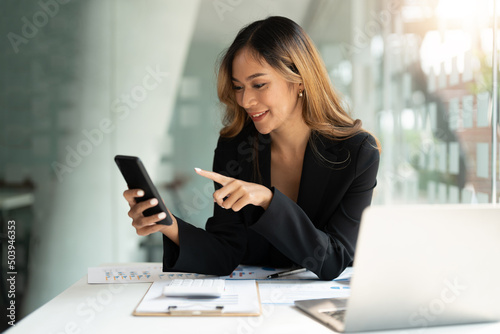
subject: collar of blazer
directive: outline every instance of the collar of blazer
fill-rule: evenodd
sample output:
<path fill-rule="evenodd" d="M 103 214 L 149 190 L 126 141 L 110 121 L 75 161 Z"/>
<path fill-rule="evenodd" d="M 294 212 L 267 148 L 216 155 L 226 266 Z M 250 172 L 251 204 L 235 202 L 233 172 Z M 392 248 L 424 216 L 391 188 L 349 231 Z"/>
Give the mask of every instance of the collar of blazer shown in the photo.
<path fill-rule="evenodd" d="M 330 140 L 320 136 L 312 135 L 305 152 L 299 189 L 297 204 L 301 207 L 311 220 L 314 220 L 320 208 L 321 200 L 329 182 L 330 177 L 332 174 L 332 168 L 335 169 L 338 162 L 338 151 L 340 147 L 340 142 Z M 313 142 L 317 152 L 315 152 L 311 143 Z"/>

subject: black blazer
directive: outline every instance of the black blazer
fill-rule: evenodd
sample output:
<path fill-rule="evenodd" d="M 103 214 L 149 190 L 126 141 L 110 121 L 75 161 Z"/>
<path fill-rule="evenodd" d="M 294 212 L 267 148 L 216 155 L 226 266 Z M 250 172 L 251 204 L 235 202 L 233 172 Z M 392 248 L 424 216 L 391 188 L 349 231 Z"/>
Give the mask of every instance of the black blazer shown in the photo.
<path fill-rule="evenodd" d="M 239 264 L 264 265 L 278 267 L 287 267 L 294 264 L 302 266 L 314 272 L 322 279 L 330 280 L 338 276 L 347 266 L 352 265 L 362 211 L 371 203 L 379 162 L 379 153 L 374 139 L 369 133 L 360 133 L 348 140 L 334 141 L 313 134 L 306 148 L 297 203 L 270 185 L 270 136 L 258 134 L 251 122 L 234 139 L 220 138 L 214 156 L 213 171 L 246 181 L 253 182 L 260 179 L 260 183 L 270 188 L 275 193 L 267 210 L 249 204 L 239 212 L 223 209 L 214 203 L 214 215 L 207 221 L 205 230 L 196 227 L 177 217 L 179 229 L 179 247 L 164 235 L 164 249 L 163 270 L 194 272 L 218 275 L 228 275 Z M 253 153 L 256 146 L 258 154 Z"/>

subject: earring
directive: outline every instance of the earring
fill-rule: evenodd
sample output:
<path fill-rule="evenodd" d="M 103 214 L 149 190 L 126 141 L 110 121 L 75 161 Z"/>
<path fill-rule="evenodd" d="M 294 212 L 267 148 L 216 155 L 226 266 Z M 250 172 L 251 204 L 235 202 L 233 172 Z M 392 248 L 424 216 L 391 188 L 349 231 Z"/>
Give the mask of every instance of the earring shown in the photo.
<path fill-rule="evenodd" d="M 303 97 L 303 92 L 301 91 L 300 90 L 298 96 L 301 97 Z"/>

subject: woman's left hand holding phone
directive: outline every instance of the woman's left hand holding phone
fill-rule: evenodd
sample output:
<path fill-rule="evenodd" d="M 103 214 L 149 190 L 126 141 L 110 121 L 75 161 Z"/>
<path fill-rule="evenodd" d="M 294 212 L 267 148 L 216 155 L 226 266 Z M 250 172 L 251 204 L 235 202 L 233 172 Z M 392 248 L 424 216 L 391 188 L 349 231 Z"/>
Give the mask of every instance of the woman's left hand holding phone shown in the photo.
<path fill-rule="evenodd" d="M 148 209 L 157 205 L 158 205 L 158 201 L 155 197 L 150 200 L 137 203 L 135 198 L 144 196 L 144 191 L 140 189 L 128 189 L 122 194 L 127 201 L 130 207 L 128 214 L 133 220 L 131 225 L 136 229 L 137 235 L 146 236 L 153 233 L 158 232 L 162 233 L 178 245 L 179 241 L 178 228 L 176 219 L 170 212 L 157 214 L 152 216 L 144 216 L 143 212 Z M 165 218 L 165 214 L 169 214 L 172 220 L 172 225 L 168 225 L 156 224 L 157 222 L 162 220 Z"/>

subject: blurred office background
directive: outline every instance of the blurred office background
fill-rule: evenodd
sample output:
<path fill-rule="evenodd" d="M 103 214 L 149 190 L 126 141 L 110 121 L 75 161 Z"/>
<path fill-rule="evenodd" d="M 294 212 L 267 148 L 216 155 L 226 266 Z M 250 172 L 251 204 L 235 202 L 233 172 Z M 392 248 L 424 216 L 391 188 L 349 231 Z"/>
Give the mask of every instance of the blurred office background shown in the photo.
<path fill-rule="evenodd" d="M 161 240 L 158 235 L 142 238 L 135 234 L 122 193 L 126 186 L 113 161 L 115 154 L 137 155 L 141 157 L 173 213 L 201 227 L 212 212 L 212 184 L 193 173 L 193 167 L 210 169 L 220 123 L 222 109 L 217 100 L 215 80 L 217 57 L 230 43 L 239 29 L 247 23 L 272 15 L 286 16 L 296 21 L 308 32 L 321 52 L 332 80 L 355 116 L 380 139 L 383 149 L 374 204 L 421 203 L 477 203 L 498 202 L 498 136 L 493 136 L 493 106 L 498 104 L 493 89 L 493 31 L 495 15 L 493 0 L 196 0 L 78 0 L 2 0 L 0 4 L 0 197 L 2 244 L 1 312 L 5 312 L 8 264 L 6 230 L 9 219 L 16 222 L 16 299 L 19 317 L 33 311 L 85 275 L 89 266 L 138 261 L 161 261 Z"/>

